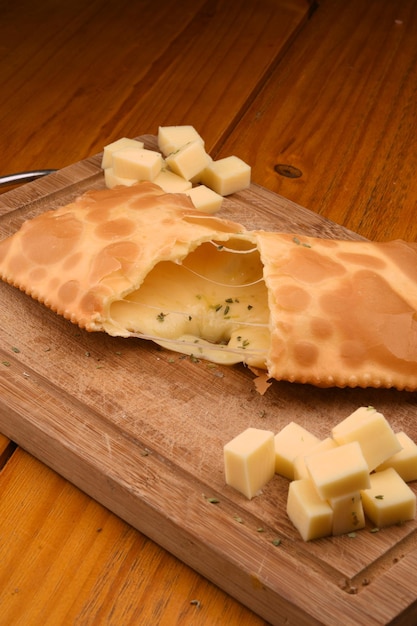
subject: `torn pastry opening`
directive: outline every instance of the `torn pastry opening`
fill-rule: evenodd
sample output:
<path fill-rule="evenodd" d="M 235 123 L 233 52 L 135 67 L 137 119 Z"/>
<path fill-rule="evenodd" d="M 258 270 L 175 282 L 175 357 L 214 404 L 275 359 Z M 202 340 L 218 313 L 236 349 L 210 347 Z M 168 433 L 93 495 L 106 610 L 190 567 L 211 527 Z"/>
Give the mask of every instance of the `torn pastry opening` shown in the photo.
<path fill-rule="evenodd" d="M 149 273 L 139 288 L 124 297 L 111 303 L 109 315 L 112 324 L 125 329 L 130 335 L 152 340 L 159 345 L 171 350 L 225 364 L 243 362 L 256 367 L 265 368 L 270 345 L 270 334 L 268 296 L 263 276 L 263 267 L 257 247 L 247 239 L 233 237 L 226 242 L 208 241 L 201 244 L 181 261 L 160 261 Z"/>

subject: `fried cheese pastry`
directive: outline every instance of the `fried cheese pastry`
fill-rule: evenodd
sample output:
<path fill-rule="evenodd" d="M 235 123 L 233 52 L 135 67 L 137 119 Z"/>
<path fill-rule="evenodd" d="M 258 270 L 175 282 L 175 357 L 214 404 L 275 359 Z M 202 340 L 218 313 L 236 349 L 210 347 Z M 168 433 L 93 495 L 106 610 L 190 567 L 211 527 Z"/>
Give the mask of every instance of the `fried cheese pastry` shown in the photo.
<path fill-rule="evenodd" d="M 196 211 L 190 199 L 182 194 L 168 194 L 152 183 L 144 182 L 133 186 L 87 192 L 71 204 L 45 213 L 25 222 L 17 233 L 0 242 L 0 277 L 87 331 L 105 331 L 108 335 L 149 339 L 168 349 L 225 364 L 243 363 L 266 371 L 271 378 L 320 386 L 381 387 L 417 390 L 417 246 L 400 241 L 384 243 L 323 239 L 267 231 L 248 231 L 238 223 Z"/>

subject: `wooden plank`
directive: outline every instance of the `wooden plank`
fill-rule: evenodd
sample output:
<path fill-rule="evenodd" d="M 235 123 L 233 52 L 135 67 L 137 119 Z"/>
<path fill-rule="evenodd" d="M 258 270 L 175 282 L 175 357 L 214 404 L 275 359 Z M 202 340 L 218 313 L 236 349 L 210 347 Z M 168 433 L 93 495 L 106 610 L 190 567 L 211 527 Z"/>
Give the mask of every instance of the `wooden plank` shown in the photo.
<path fill-rule="evenodd" d="M 224 156 L 238 151 L 239 156 L 253 165 L 253 180 L 274 191 L 373 240 L 386 240 L 400 238 L 417 241 L 417 221 L 415 217 L 415 199 L 417 195 L 416 162 L 417 157 L 415 140 L 417 112 L 417 13 L 415 0 L 366 0 L 322 0 L 318 9 L 277 65 L 258 96 L 249 107 L 223 145 L 220 154 Z"/>
<path fill-rule="evenodd" d="M 2 145 L 11 147 L 0 155 L 0 171 L 4 174 L 37 168 L 61 168 L 99 151 L 107 143 L 124 135 L 132 136 L 145 132 L 156 132 L 160 124 L 193 124 L 203 136 L 210 151 L 225 136 L 256 94 L 284 51 L 310 15 L 309 0 L 279 0 L 243 3 L 239 0 L 212 3 L 205 0 L 165 0 L 156 7 L 154 2 L 135 2 L 120 0 L 116 4 L 101 0 L 74 0 L 51 7 L 46 3 L 30 3 L 20 0 L 19 5 L 5 6 L 2 12 L 2 61 L 0 75 L 3 96 L 0 114 Z"/>
<path fill-rule="evenodd" d="M 248 502 L 224 484 L 222 445 L 249 425 L 276 431 L 293 419 L 323 438 L 331 426 L 360 405 L 374 405 L 386 415 L 395 429 L 402 428 L 417 440 L 415 395 L 392 390 L 324 389 L 275 382 L 263 397 L 254 390 L 252 373 L 242 367 L 220 367 L 173 355 L 146 342 L 85 333 L 10 286 L 0 284 L 0 311 L 3 321 L 0 333 L 0 430 L 81 489 L 221 587 L 271 623 L 332 624 L 341 619 L 345 625 L 363 623 L 381 625 L 416 609 L 416 521 L 373 534 L 363 530 L 354 540 L 346 536 L 304 544 L 285 515 L 287 482 L 277 476 L 265 489 L 263 495 Z M 0 233 L 5 236 L 27 217 L 68 201 L 86 188 L 103 186 L 99 155 L 1 197 Z M 354 234 L 259 186 L 255 185 L 227 201 L 224 213 L 249 225 L 328 236 L 355 238 Z M 148 146 L 155 146 L 154 139 L 145 137 Z M 208 501 L 213 495 L 220 501 L 215 505 Z M 281 539 L 280 547 L 272 544 L 276 536 Z"/>

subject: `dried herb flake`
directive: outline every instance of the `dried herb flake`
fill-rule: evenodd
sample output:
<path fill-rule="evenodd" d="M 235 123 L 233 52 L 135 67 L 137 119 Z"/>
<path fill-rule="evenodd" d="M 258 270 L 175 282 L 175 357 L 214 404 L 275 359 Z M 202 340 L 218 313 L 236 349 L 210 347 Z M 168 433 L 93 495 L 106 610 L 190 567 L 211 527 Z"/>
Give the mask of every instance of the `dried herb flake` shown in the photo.
<path fill-rule="evenodd" d="M 191 605 L 195 605 L 198 608 L 202 607 L 201 606 L 201 602 L 199 600 L 195 599 L 193 600 L 191 600 L 190 603 Z"/>

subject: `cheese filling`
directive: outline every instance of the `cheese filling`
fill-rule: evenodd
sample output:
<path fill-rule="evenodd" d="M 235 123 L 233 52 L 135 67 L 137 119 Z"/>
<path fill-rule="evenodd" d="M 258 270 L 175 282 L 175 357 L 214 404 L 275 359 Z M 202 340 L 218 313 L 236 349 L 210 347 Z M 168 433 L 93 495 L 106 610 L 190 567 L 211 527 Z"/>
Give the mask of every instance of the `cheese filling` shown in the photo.
<path fill-rule="evenodd" d="M 269 315 L 267 290 L 263 278 L 263 267 L 257 248 L 251 248 L 248 242 L 237 239 L 224 244 L 211 241 L 202 244 L 181 262 L 161 261 L 149 273 L 139 289 L 128 294 L 124 299 L 115 301 L 111 304 L 110 315 L 113 321 L 127 330 L 132 335 L 152 340 L 165 348 L 220 363 L 231 364 L 241 362 L 264 368 L 270 344 Z"/>

